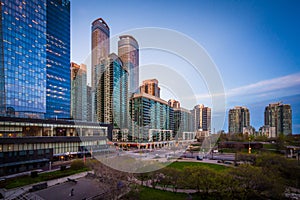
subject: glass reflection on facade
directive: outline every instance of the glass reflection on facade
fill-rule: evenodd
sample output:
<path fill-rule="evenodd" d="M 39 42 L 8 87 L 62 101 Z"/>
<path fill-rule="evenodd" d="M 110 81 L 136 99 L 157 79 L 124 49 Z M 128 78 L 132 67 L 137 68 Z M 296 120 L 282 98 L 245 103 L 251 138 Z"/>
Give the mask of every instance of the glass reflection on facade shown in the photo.
<path fill-rule="evenodd" d="M 73 62 L 71 64 L 71 118 L 78 120 L 81 120 L 86 121 L 87 119 L 87 71 L 86 66 L 85 64 L 81 64 L 79 65 Z"/>
<path fill-rule="evenodd" d="M 173 112 L 173 108 L 170 107 L 167 102 L 163 100 L 158 97 L 154 96 L 144 93 L 139 94 L 134 94 L 130 101 L 130 114 L 132 118 L 131 125 L 131 129 L 128 138 L 129 141 L 140 142 L 157 141 L 159 140 L 155 139 L 149 138 L 149 134 L 150 130 L 153 130 L 153 136 L 164 132 L 166 136 L 164 140 L 170 140 L 171 138 L 172 130 L 170 130 L 171 125 L 170 122 L 170 117 Z"/>
<path fill-rule="evenodd" d="M 138 43 L 135 38 L 129 35 L 123 35 L 119 37 L 120 39 L 118 42 L 118 54 L 124 64 L 128 70 L 129 74 L 129 85 L 128 83 L 129 96 L 134 93 L 137 93 L 139 88 L 139 47 Z"/>
<path fill-rule="evenodd" d="M 97 88 L 97 113 L 99 122 L 109 123 L 113 124 L 115 129 L 118 129 L 122 131 L 128 130 L 128 73 L 127 68 L 124 67 L 122 62 L 116 54 L 112 53 L 107 61 L 103 61 L 98 68 L 101 69 L 101 76 L 98 83 Z"/>
<path fill-rule="evenodd" d="M 69 0 L 47 0 L 47 30 L 46 34 L 47 38 L 47 55 L 46 53 L 47 61 L 47 86 L 46 111 L 46 118 L 70 118 L 70 91 L 71 87 L 70 78 L 70 14 L 70 4 Z"/>
<path fill-rule="evenodd" d="M 92 121 L 97 121 L 99 114 L 97 113 L 99 109 L 104 109 L 102 108 L 98 108 L 99 103 L 97 103 L 97 89 L 100 77 L 101 77 L 101 70 L 100 68 L 107 59 L 109 55 L 110 49 L 109 36 L 110 38 L 110 30 L 107 24 L 102 18 L 98 18 L 92 22 L 92 28 L 91 26 L 92 36 L 92 44 L 91 42 L 92 47 L 92 51 L 91 66 L 92 64 L 91 74 L 92 78 L 91 83 L 91 95 L 92 101 L 91 108 L 89 108 L 91 111 L 90 115 L 92 116 Z"/>
<path fill-rule="evenodd" d="M 0 26 L 0 96 L 0 114 L 15 117 L 25 117 L 42 118 L 46 110 L 46 34 L 46 0 L 25 0 L 21 1 L 1 0 L 0 10 L 1 15 Z"/>

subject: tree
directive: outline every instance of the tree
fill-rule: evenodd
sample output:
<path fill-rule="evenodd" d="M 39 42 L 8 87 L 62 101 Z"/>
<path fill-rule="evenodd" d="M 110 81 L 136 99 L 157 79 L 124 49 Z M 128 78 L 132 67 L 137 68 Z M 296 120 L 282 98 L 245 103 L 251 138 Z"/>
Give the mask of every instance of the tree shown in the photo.
<path fill-rule="evenodd" d="M 254 141 L 263 142 L 268 141 L 268 137 L 265 135 L 259 135 L 261 136 L 256 136 L 254 139 Z"/>
<path fill-rule="evenodd" d="M 181 178 L 182 173 L 181 171 L 175 168 L 173 168 L 167 167 L 160 170 L 163 175 L 164 175 L 159 183 L 162 184 L 164 189 L 168 187 L 168 186 L 172 186 L 174 192 L 176 192 L 179 187 L 179 182 L 182 177 Z"/>
<path fill-rule="evenodd" d="M 276 148 L 278 151 L 286 149 L 285 148 L 285 144 L 286 136 L 282 133 L 280 133 L 278 137 L 276 139 Z"/>
<path fill-rule="evenodd" d="M 204 193 L 204 195 L 208 196 L 210 192 L 214 192 L 218 190 L 218 187 L 220 183 L 217 172 L 216 173 L 213 169 L 203 166 L 190 166 L 192 167 L 188 167 L 184 168 L 184 176 L 186 180 L 185 183 L 187 187 L 191 187 L 196 189 L 199 192 Z"/>
<path fill-rule="evenodd" d="M 229 173 L 234 179 L 238 181 L 238 185 L 243 189 L 241 190 L 236 187 L 237 191 L 242 199 L 259 199 L 263 198 L 279 199 L 283 197 L 283 193 L 285 188 L 281 181 L 280 177 L 273 173 L 263 170 L 263 168 L 246 164 L 247 165 L 242 165 L 237 168 L 231 169 Z"/>
<path fill-rule="evenodd" d="M 292 159 L 288 159 L 281 155 L 265 153 L 257 157 L 255 165 L 263 168 L 264 171 L 272 172 L 273 174 L 277 174 L 278 176 L 283 178 L 285 182 L 285 184 L 295 187 L 300 187 L 299 185 L 300 175 L 300 166 L 297 165 L 297 161 Z"/>

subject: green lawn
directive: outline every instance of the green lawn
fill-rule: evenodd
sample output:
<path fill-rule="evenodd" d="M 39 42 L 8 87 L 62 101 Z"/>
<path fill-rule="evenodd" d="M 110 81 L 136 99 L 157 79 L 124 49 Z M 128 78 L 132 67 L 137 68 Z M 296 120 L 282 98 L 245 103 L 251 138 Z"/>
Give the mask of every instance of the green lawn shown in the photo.
<path fill-rule="evenodd" d="M 276 149 L 277 148 L 276 144 L 263 144 L 263 148 L 266 149 Z"/>
<path fill-rule="evenodd" d="M 191 166 L 205 166 L 213 169 L 217 171 L 222 171 L 220 170 L 228 169 L 228 167 L 221 165 L 208 163 L 204 163 L 200 161 L 198 162 L 174 162 L 169 165 L 168 166 L 168 167 L 172 167 L 180 170 L 183 170 L 184 167 Z"/>
<path fill-rule="evenodd" d="M 43 173 L 39 174 L 38 177 L 33 178 L 29 176 L 24 176 L 6 180 L 2 183 L 1 182 L 1 187 L 3 187 L 7 189 L 10 189 L 27 185 L 40 182 L 46 181 L 50 180 L 64 177 L 75 174 L 80 173 L 86 171 L 88 171 L 88 168 L 85 167 L 85 168 L 75 170 L 71 169 L 67 169 L 63 171 L 58 171 Z"/>

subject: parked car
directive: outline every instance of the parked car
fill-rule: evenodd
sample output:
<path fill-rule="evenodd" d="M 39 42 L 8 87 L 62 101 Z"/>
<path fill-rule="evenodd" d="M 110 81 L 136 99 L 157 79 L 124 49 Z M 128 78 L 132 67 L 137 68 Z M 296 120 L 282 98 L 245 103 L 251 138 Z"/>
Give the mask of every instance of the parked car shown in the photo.
<path fill-rule="evenodd" d="M 196 158 L 198 160 L 203 160 L 203 156 L 198 155 Z"/>

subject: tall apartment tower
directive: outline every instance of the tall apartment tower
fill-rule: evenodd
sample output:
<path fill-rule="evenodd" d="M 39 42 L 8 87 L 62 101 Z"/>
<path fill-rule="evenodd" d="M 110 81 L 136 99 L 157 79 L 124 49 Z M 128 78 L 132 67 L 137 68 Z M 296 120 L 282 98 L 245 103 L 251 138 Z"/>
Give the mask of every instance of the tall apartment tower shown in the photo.
<path fill-rule="evenodd" d="M 93 121 L 97 121 L 97 109 L 98 111 L 97 104 L 97 93 L 98 89 L 97 87 L 99 84 L 100 78 L 104 72 L 105 68 L 101 68 L 101 63 L 105 63 L 108 58 L 110 50 L 110 42 L 109 44 L 110 31 L 109 27 L 105 21 L 101 18 L 98 18 L 92 22 L 92 28 L 91 26 L 92 36 L 92 61 L 91 59 L 92 68 L 91 72 L 92 78 L 91 83 L 92 83 L 91 87 L 92 91 L 92 117 Z"/>
<path fill-rule="evenodd" d="M 130 116 L 132 117 L 130 129 L 131 129 L 128 136 L 128 140 L 134 142 L 142 142 L 159 141 L 172 140 L 173 136 L 172 134 L 173 130 L 170 130 L 171 125 L 173 118 L 173 110 L 165 100 L 161 99 L 157 93 L 153 92 L 142 92 L 134 94 L 130 99 Z M 148 85 L 145 83 L 152 83 L 154 80 L 148 80 L 143 82 L 144 86 Z M 158 82 L 155 78 L 155 86 L 157 91 L 158 86 Z M 172 121 L 170 118 L 172 115 Z"/>
<path fill-rule="evenodd" d="M 228 117 L 228 129 L 229 133 L 243 133 L 243 128 L 245 127 L 249 127 L 250 125 L 250 113 L 248 108 L 239 106 L 235 106 L 234 108 L 229 110 Z"/>
<path fill-rule="evenodd" d="M 46 50 L 46 71 L 47 75 L 46 84 L 46 118 L 70 118 L 71 98 L 71 83 L 70 76 L 71 78 L 70 65 L 70 4 L 69 0 L 47 0 L 46 17 L 47 15 L 46 32 L 46 37 L 47 41 Z"/>
<path fill-rule="evenodd" d="M 92 87 L 88 85 L 87 86 L 87 120 L 88 122 L 92 122 L 93 121 L 92 108 L 93 100 L 94 96 L 93 98 Z"/>
<path fill-rule="evenodd" d="M 276 103 L 270 104 L 265 108 L 264 117 L 264 122 L 265 126 L 274 127 L 276 136 L 279 136 L 279 134 L 283 134 L 285 135 L 292 134 L 292 113 L 291 106 L 287 104 L 283 104 L 280 102 Z"/>
<path fill-rule="evenodd" d="M 124 66 L 128 69 L 129 75 L 129 86 L 128 84 L 129 90 L 129 95 L 130 97 L 133 93 L 137 93 L 139 88 L 139 47 L 138 43 L 135 38 L 129 35 L 123 35 L 119 37 L 118 46 L 118 55 L 122 61 Z"/>
<path fill-rule="evenodd" d="M 145 93 L 153 96 L 160 97 L 160 87 L 158 85 L 158 80 L 156 79 L 148 79 L 150 80 L 145 80 L 142 82 L 142 86 L 140 86 L 140 93 Z"/>
<path fill-rule="evenodd" d="M 52 117 L 61 118 L 70 118 L 70 30 L 70 2 L 67 0 L 25 0 L 21 1 L 13 0 L 1 0 L 0 9 L 0 111 L 0 115 L 13 117 L 36 118 Z M 57 27 L 58 22 L 61 26 Z"/>
<path fill-rule="evenodd" d="M 81 120 L 86 121 L 87 119 L 87 74 L 86 65 L 83 64 L 79 65 L 73 62 L 71 64 L 71 118 L 78 120 Z"/>
<path fill-rule="evenodd" d="M 207 107 L 206 107 L 202 104 L 198 104 L 200 105 L 196 105 L 192 111 L 193 130 L 196 131 L 208 131 L 208 133 L 211 133 L 211 108 Z"/>
<path fill-rule="evenodd" d="M 191 122 L 192 118 L 191 111 L 184 108 L 180 107 L 180 102 L 176 100 L 172 99 L 171 98 L 168 102 L 168 104 L 172 109 L 173 110 L 169 113 L 174 115 L 172 116 L 170 116 L 170 125 L 172 125 L 172 127 L 170 129 L 174 131 L 173 134 L 173 138 L 177 139 L 179 138 L 183 138 L 183 133 L 186 132 L 191 132 L 192 123 Z"/>
<path fill-rule="evenodd" d="M 99 122 L 109 123 L 114 125 L 114 129 L 118 129 L 122 131 L 128 130 L 128 109 L 129 105 L 128 96 L 128 73 L 127 69 L 123 64 L 120 58 L 115 54 L 113 53 L 109 55 L 108 59 L 102 61 L 99 67 L 103 72 L 100 78 L 99 83 L 97 87 L 97 97 L 96 95 L 97 103 L 97 117 Z"/>

